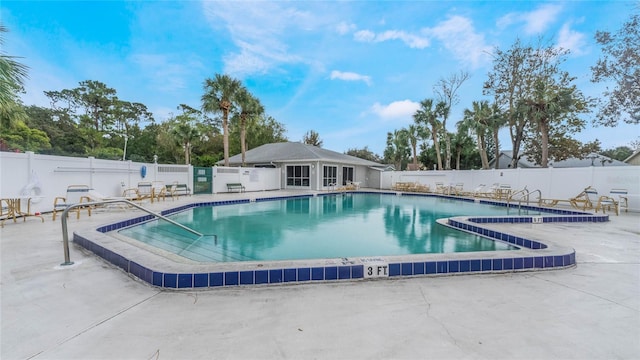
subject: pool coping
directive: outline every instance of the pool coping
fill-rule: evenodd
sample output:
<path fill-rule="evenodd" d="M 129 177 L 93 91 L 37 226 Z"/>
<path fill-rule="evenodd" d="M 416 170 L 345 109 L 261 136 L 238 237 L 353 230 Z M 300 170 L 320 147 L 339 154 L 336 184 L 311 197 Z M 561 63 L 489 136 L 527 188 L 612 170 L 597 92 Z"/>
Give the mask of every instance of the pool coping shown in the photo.
<path fill-rule="evenodd" d="M 191 261 L 179 261 L 155 254 L 141 247 L 111 236 L 109 232 L 154 219 L 153 215 L 145 215 L 100 226 L 93 231 L 74 231 L 73 241 L 78 245 L 94 253 L 108 262 L 154 287 L 175 290 L 203 289 L 233 286 L 288 284 L 339 281 L 356 281 L 372 279 L 388 279 L 418 276 L 433 276 L 549 270 L 576 266 L 575 249 L 524 238 L 503 232 L 492 230 L 482 224 L 541 224 L 559 222 L 609 222 L 608 215 L 598 215 L 570 210 L 546 208 L 526 205 L 519 208 L 549 212 L 549 215 L 463 216 L 439 219 L 439 224 L 517 246 L 519 250 L 448 253 L 302 260 L 272 261 L 252 261 L 217 263 L 199 263 Z M 485 199 L 474 199 L 440 194 L 422 193 L 351 191 L 322 193 L 207 202 L 195 202 L 162 211 L 161 215 L 167 215 L 197 206 L 218 206 L 285 199 L 352 193 L 369 193 L 402 196 L 429 197 L 441 197 L 501 206 L 513 206 L 500 201 Z"/>

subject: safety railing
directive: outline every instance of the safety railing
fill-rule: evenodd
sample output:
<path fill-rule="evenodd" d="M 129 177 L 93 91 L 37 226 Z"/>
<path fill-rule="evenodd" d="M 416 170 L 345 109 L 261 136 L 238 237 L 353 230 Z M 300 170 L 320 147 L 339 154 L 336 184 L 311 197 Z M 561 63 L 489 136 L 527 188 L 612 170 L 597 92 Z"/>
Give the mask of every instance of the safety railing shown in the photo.
<path fill-rule="evenodd" d="M 542 200 L 541 190 L 537 189 L 535 190 L 530 192 L 529 195 L 530 196 L 532 195 L 530 194 L 538 193 L 538 197 L 536 201 L 536 204 L 539 206 Z M 529 202 L 529 199 L 528 200 Z"/>
<path fill-rule="evenodd" d="M 204 235 L 194 230 L 160 214 L 145 208 L 131 201 L 123 199 L 114 199 L 112 200 L 107 200 L 101 201 L 80 203 L 71 205 L 64 210 L 61 217 L 64 257 L 65 261 L 61 265 L 65 266 L 70 265 L 74 263 L 70 260 L 68 234 L 67 217 L 69 211 L 75 208 L 82 207 L 101 205 L 117 203 L 125 203 L 147 213 L 181 228 L 201 237 Z"/>
<path fill-rule="evenodd" d="M 523 202 L 530 206 L 531 195 L 537 193 L 538 193 L 538 198 L 537 203 L 539 203 L 541 198 L 541 191 L 537 189 L 533 191 L 529 191 L 526 187 L 523 189 L 518 191 L 511 194 L 507 200 L 507 206 L 509 206 L 512 201 L 517 200 L 518 202 L 518 207 L 519 211 L 522 206 Z"/>

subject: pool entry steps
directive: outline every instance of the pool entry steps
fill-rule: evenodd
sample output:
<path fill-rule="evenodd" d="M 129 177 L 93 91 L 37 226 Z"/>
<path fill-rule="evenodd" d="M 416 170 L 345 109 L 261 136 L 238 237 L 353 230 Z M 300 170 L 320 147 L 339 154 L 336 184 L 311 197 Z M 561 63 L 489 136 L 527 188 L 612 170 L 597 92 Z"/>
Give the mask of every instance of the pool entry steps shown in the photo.
<path fill-rule="evenodd" d="M 234 262 L 207 264 L 171 260 L 108 235 L 110 232 L 154 219 L 154 215 L 147 215 L 99 227 L 95 232 L 74 232 L 74 242 L 130 274 L 153 286 L 169 289 L 198 289 L 245 285 L 308 283 L 347 280 L 351 281 L 378 278 L 393 278 L 417 276 L 433 276 L 463 274 L 496 273 L 556 269 L 571 267 L 577 262 L 574 249 L 547 245 L 543 243 L 486 228 L 482 224 L 501 223 L 520 223 L 527 224 L 561 222 L 608 222 L 608 215 L 595 215 L 568 210 L 555 209 L 547 215 L 468 217 L 462 216 L 439 220 L 440 224 L 499 241 L 506 242 L 521 248 L 515 251 L 474 252 L 362 257 L 309 260 Z M 160 212 L 164 216 L 199 206 L 215 206 L 315 196 L 310 194 L 299 196 L 277 197 L 194 203 Z M 432 194 L 404 194 L 401 196 L 441 196 Z M 480 200 L 495 205 L 507 206 L 506 204 Z M 533 207 L 527 207 L 532 210 L 549 211 Z M 374 193 L 393 196 L 397 193 Z M 327 193 L 316 196 L 328 196 L 336 193 Z"/>

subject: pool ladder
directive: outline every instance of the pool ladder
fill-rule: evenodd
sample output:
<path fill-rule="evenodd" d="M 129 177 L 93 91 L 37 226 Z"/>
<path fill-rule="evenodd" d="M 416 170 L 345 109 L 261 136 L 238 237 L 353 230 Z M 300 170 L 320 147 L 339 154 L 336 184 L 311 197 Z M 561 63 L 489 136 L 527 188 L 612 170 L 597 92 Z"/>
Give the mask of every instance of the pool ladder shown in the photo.
<path fill-rule="evenodd" d="M 537 193 L 538 195 L 537 204 L 541 201 L 542 196 L 541 191 L 537 189 L 531 192 L 525 187 L 525 188 L 514 193 L 509 196 L 507 200 L 507 207 L 509 207 L 512 200 L 518 200 L 518 212 L 520 213 L 523 202 L 526 203 L 527 206 L 530 205 L 530 199 L 531 195 Z"/>
<path fill-rule="evenodd" d="M 65 260 L 61 265 L 64 266 L 74 264 L 70 260 L 68 235 L 67 216 L 69 211 L 75 208 L 108 204 L 119 203 L 125 203 L 147 213 L 172 224 L 201 237 L 204 235 L 196 231 L 164 216 L 158 213 L 156 213 L 133 202 L 125 199 L 115 199 L 113 200 L 108 200 L 92 202 L 80 203 L 71 205 L 64 210 L 61 217 L 64 256 Z M 217 235 L 212 235 L 216 237 L 217 242 Z"/>

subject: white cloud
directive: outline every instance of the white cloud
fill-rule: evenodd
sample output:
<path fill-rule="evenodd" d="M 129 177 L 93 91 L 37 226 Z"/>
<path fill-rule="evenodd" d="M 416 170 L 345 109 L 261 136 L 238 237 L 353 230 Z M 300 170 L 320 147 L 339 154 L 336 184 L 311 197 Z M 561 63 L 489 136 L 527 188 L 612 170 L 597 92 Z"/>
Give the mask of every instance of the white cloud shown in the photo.
<path fill-rule="evenodd" d="M 496 25 L 500 28 L 503 29 L 513 24 L 524 22 L 524 30 L 528 35 L 542 33 L 547 29 L 549 25 L 555 21 L 562 10 L 562 6 L 555 4 L 545 4 L 530 12 L 518 12 L 510 13 L 502 17 L 498 20 Z"/>
<path fill-rule="evenodd" d="M 265 61 L 265 58 L 249 51 L 247 49 L 243 49 L 239 52 L 229 54 L 223 57 L 225 64 L 225 69 L 227 73 L 243 75 L 250 73 L 266 73 L 271 68 L 272 64 L 271 62 Z"/>
<path fill-rule="evenodd" d="M 477 68 L 483 65 L 490 60 L 489 55 L 492 49 L 486 42 L 484 36 L 476 31 L 471 20 L 465 17 L 459 16 L 452 16 L 447 20 L 440 23 L 432 28 L 425 28 L 421 30 L 420 34 L 414 34 L 403 31 L 395 30 L 389 30 L 378 33 L 375 33 L 369 30 L 361 30 L 354 33 L 354 40 L 362 42 L 367 42 L 374 43 L 395 40 L 400 40 L 411 48 L 422 49 L 429 47 L 432 39 L 440 40 L 445 48 L 453 54 L 455 58 L 472 68 Z"/>
<path fill-rule="evenodd" d="M 544 32 L 550 24 L 554 22 L 562 9 L 561 5 L 551 4 L 547 4 L 525 15 L 525 31 L 530 34 L 536 34 Z"/>
<path fill-rule="evenodd" d="M 423 37 L 402 31 L 394 30 L 388 30 L 377 34 L 368 30 L 362 30 L 354 33 L 354 38 L 356 41 L 367 42 L 382 42 L 392 40 L 399 40 L 403 42 L 411 48 L 415 48 L 422 49 L 428 47 L 430 43 L 428 38 Z"/>
<path fill-rule="evenodd" d="M 435 27 L 423 29 L 423 32 L 441 41 L 444 47 L 452 53 L 456 59 L 474 68 L 478 68 L 489 61 L 489 55 L 491 51 L 491 47 L 485 42 L 484 35 L 476 32 L 470 19 L 460 16 L 452 16 L 447 20 L 440 23 Z"/>
<path fill-rule="evenodd" d="M 517 14 L 515 13 L 507 13 L 509 14 L 503 16 L 497 20 L 496 25 L 499 29 L 503 29 L 511 25 L 517 21 Z"/>
<path fill-rule="evenodd" d="M 297 3 L 277 2 L 262 2 L 258 4 L 250 2 L 216 2 L 204 1 L 203 6 L 205 15 L 214 30 L 219 33 L 221 25 L 229 32 L 232 40 L 239 50 L 233 53 L 225 55 L 225 72 L 238 76 L 256 73 L 262 73 L 283 63 L 299 63 L 305 60 L 285 43 L 287 36 L 323 26 L 334 20 L 316 16 L 313 11 L 303 11 L 296 8 Z"/>
<path fill-rule="evenodd" d="M 357 31 L 354 35 L 354 40 L 362 42 L 372 42 L 375 40 L 376 36 L 372 31 L 366 30 L 359 30 L 361 31 Z"/>
<path fill-rule="evenodd" d="M 348 24 L 345 22 L 341 22 L 336 26 L 336 30 L 340 35 L 344 35 L 349 33 L 355 30 L 356 28 L 355 24 Z"/>
<path fill-rule="evenodd" d="M 570 29 L 570 23 L 565 23 L 562 27 L 559 32 L 558 37 L 557 47 L 570 50 L 572 54 L 577 55 L 581 55 L 585 53 L 583 49 L 586 44 L 585 36 L 584 34 Z"/>
<path fill-rule="evenodd" d="M 130 60 L 138 66 L 140 74 L 146 77 L 147 80 L 152 83 L 154 88 L 166 92 L 177 92 L 187 88 L 187 80 L 195 69 L 202 68 L 202 64 L 198 61 L 194 59 L 187 59 L 165 54 L 135 54 L 130 56 Z"/>
<path fill-rule="evenodd" d="M 393 102 L 387 105 L 383 105 L 377 102 L 370 108 L 371 112 L 377 115 L 381 118 L 385 120 L 396 119 L 402 119 L 411 120 L 414 113 L 419 109 L 420 105 L 419 103 L 408 100 L 402 100 Z"/>
<path fill-rule="evenodd" d="M 363 75 L 351 72 L 343 72 L 335 70 L 331 72 L 330 78 L 333 80 L 333 79 L 337 79 L 347 81 L 362 81 L 366 83 L 369 87 L 372 83 L 370 76 Z"/>
<path fill-rule="evenodd" d="M 378 35 L 381 41 L 398 39 L 402 41 L 406 44 L 411 48 L 415 48 L 422 49 L 428 47 L 430 43 L 429 39 L 401 31 L 389 30 L 391 31 L 386 31 Z"/>

